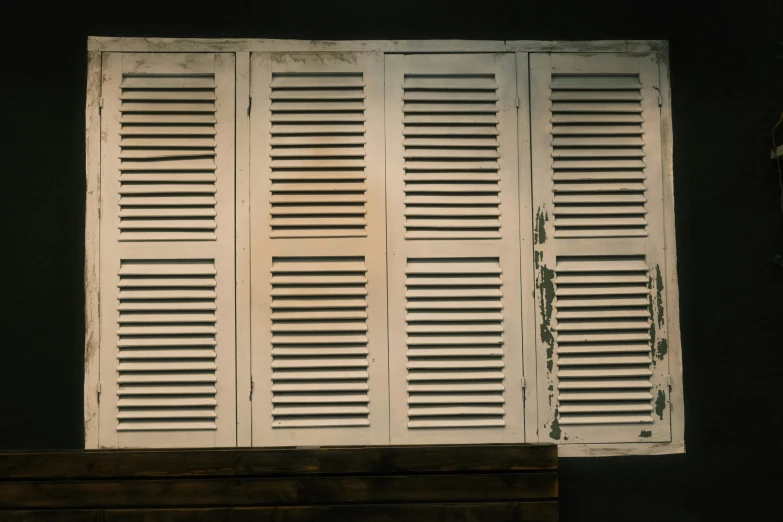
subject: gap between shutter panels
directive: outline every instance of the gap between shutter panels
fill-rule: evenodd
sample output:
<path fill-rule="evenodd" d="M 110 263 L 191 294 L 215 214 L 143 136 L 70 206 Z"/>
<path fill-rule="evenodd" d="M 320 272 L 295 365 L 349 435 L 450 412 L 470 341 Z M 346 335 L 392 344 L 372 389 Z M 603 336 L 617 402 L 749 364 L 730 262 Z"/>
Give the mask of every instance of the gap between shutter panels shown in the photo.
<path fill-rule="evenodd" d="M 324 427 L 354 427 L 369 426 L 369 376 L 367 310 L 367 269 L 364 257 L 274 257 L 271 274 L 272 292 L 272 427 L 279 428 Z"/>
<path fill-rule="evenodd" d="M 555 275 L 555 307 L 559 421 L 561 425 L 653 423 L 652 406 L 651 307 L 648 277 L 649 269 L 643 256 L 557 256 Z"/>
<path fill-rule="evenodd" d="M 403 110 L 405 205 L 405 239 L 500 239 L 500 207 L 497 85 L 493 74 L 458 75 L 454 74 L 405 74 L 403 86 Z"/>
<path fill-rule="evenodd" d="M 118 303 L 118 431 L 173 430 L 216 430 L 216 272 L 214 259 L 200 260 L 125 260 L 121 262 Z"/>
<path fill-rule="evenodd" d="M 554 234 L 556 238 L 601 237 L 631 237 L 646 236 L 645 177 L 643 124 L 641 83 L 638 74 L 553 74 L 551 80 L 551 106 L 554 207 Z"/>
<path fill-rule="evenodd" d="M 502 282 L 498 258 L 411 258 L 406 262 L 406 303 L 408 428 L 445 428 L 500 427 L 505 425 L 504 388 Z"/>
<path fill-rule="evenodd" d="M 214 75 L 181 74 L 177 75 L 124 75 L 121 85 L 120 150 L 120 240 L 216 240 L 216 214 L 216 140 L 216 100 Z"/>
<path fill-rule="evenodd" d="M 271 85 L 271 237 L 366 237 L 365 85 L 362 73 L 273 73 Z"/>

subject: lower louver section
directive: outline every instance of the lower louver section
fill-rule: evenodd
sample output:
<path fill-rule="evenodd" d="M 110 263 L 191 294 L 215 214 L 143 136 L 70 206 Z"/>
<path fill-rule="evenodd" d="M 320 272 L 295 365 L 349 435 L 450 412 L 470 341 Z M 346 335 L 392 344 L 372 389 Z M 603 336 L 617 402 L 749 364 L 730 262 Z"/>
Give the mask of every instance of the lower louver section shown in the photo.
<path fill-rule="evenodd" d="M 560 425 L 585 425 L 653 423 L 652 382 L 650 291 L 648 287 L 648 267 L 643 256 L 558 256 L 556 271 L 556 325 L 559 420 Z"/>
<path fill-rule="evenodd" d="M 406 307 L 408 406 L 409 428 L 468 428 L 504 426 L 504 394 L 503 323 L 501 269 L 497 258 L 431 258 L 427 259 L 409 259 L 406 268 Z"/>
<path fill-rule="evenodd" d="M 134 260 L 122 262 L 119 281 L 118 431 L 195 430 L 216 430 L 216 268 L 213 260 Z"/>
<path fill-rule="evenodd" d="M 369 396 L 367 302 L 367 268 L 363 257 L 315 257 L 297 258 L 274 258 L 272 268 L 272 420 L 274 428 L 349 427 L 369 425 Z"/>

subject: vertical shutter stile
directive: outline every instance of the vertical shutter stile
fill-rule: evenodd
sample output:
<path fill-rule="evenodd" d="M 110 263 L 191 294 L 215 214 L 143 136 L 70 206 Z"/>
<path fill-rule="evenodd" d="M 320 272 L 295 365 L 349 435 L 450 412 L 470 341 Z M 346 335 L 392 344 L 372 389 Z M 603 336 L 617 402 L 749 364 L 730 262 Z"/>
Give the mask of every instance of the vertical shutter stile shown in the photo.
<path fill-rule="evenodd" d="M 231 446 L 236 445 L 234 353 L 233 167 L 234 161 L 234 60 L 231 54 L 151 54 L 105 53 L 103 57 L 102 161 L 101 250 L 101 358 L 100 447 L 156 447 Z"/>
<path fill-rule="evenodd" d="M 253 103 L 251 115 L 251 361 L 253 380 L 253 445 L 260 446 L 342 444 L 382 444 L 388 442 L 384 172 L 383 157 L 383 66 L 381 53 L 253 53 L 251 60 L 251 92 Z"/>
<path fill-rule="evenodd" d="M 539 328 L 538 343 L 539 426 L 541 439 L 567 443 L 658 442 L 671 440 L 668 389 L 668 370 L 663 289 L 664 255 L 658 64 L 652 55 L 622 55 L 530 54 L 530 69 L 536 287 Z"/>
<path fill-rule="evenodd" d="M 511 442 L 524 440 L 520 291 L 519 286 L 519 226 L 515 63 L 513 55 L 387 55 L 386 60 L 386 133 L 389 301 L 391 443 Z"/>

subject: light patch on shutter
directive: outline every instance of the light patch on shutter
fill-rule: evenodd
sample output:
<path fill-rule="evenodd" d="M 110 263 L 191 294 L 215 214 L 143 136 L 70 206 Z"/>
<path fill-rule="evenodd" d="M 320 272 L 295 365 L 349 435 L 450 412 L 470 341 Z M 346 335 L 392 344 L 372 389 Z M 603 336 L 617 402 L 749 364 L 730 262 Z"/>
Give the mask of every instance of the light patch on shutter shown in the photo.
<path fill-rule="evenodd" d="M 214 75 L 125 75 L 121 84 L 120 175 L 120 240 L 215 240 L 216 217 L 216 140 L 216 100 Z"/>
<path fill-rule="evenodd" d="M 552 163 L 554 174 L 554 219 L 555 237 L 623 237 L 646 236 L 645 181 L 644 145 L 641 83 L 637 74 L 553 74 L 551 83 Z"/>
<path fill-rule="evenodd" d="M 410 239 L 477 239 L 500 238 L 499 162 L 497 85 L 493 74 L 460 75 L 454 74 L 406 74 L 403 87 L 403 95 L 405 210 L 405 238 Z"/>
<path fill-rule="evenodd" d="M 362 73 L 273 73 L 271 87 L 271 237 L 366 237 L 365 108 L 364 80 Z"/>
<path fill-rule="evenodd" d="M 504 426 L 504 395 L 503 323 L 501 269 L 498 258 L 431 258 L 427 259 L 409 259 L 406 268 L 406 309 L 408 405 L 409 428 L 464 428 Z"/>
<path fill-rule="evenodd" d="M 367 303 L 367 268 L 363 257 L 275 257 L 272 268 L 272 354 L 273 428 L 326 427 L 356 427 L 369 425 L 369 397 Z"/>
<path fill-rule="evenodd" d="M 118 431 L 155 430 L 216 430 L 216 274 L 214 260 L 126 260 L 121 263 L 119 288 L 118 415 Z"/>
<path fill-rule="evenodd" d="M 650 291 L 648 287 L 648 268 L 643 256 L 557 256 L 555 296 L 558 389 L 557 396 L 560 425 L 649 423 L 653 422 L 651 354 L 650 344 L 651 336 Z"/>

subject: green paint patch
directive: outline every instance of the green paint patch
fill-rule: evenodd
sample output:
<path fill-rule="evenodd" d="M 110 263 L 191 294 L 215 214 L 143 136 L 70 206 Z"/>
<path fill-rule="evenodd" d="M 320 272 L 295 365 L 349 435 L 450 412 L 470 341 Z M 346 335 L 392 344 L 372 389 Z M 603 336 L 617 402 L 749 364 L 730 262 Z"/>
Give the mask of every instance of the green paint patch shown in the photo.
<path fill-rule="evenodd" d="M 642 438 L 649 438 L 652 436 L 652 432 L 650 431 L 642 430 L 640 433 L 639 437 Z"/>
<path fill-rule="evenodd" d="M 541 263 L 543 259 L 543 252 L 538 250 L 534 252 L 534 265 L 536 270 L 539 269 Z"/>
<path fill-rule="evenodd" d="M 657 344 L 657 356 L 658 360 L 663 360 L 666 355 L 668 351 L 668 343 L 666 339 L 660 339 Z"/>
<path fill-rule="evenodd" d="M 548 216 L 539 208 L 537 211 L 535 228 L 534 229 L 534 243 L 538 245 L 539 244 L 544 244 L 546 241 L 546 221 L 548 220 Z"/>
<path fill-rule="evenodd" d="M 663 420 L 663 414 L 666 407 L 666 398 L 664 390 L 659 390 L 658 393 L 655 405 L 655 411 L 661 420 Z"/>
<path fill-rule="evenodd" d="M 664 317 L 665 317 L 663 301 L 663 290 L 664 286 L 661 271 L 659 265 L 656 265 L 656 283 L 657 297 L 656 295 L 658 318 L 658 327 L 663 329 L 664 323 Z"/>
<path fill-rule="evenodd" d="M 540 337 L 543 343 L 547 345 L 546 353 L 547 357 L 547 369 L 551 373 L 553 369 L 553 358 L 555 341 L 551 331 L 551 320 L 553 308 L 553 303 L 555 295 L 554 282 L 554 271 L 543 265 L 540 268 L 538 283 L 538 287 L 540 295 L 539 303 L 542 320 L 540 327 Z"/>
<path fill-rule="evenodd" d="M 554 415 L 554 419 L 551 426 L 550 437 L 555 440 L 560 440 L 561 436 L 561 429 L 559 425 L 559 411 L 556 407 Z"/>

